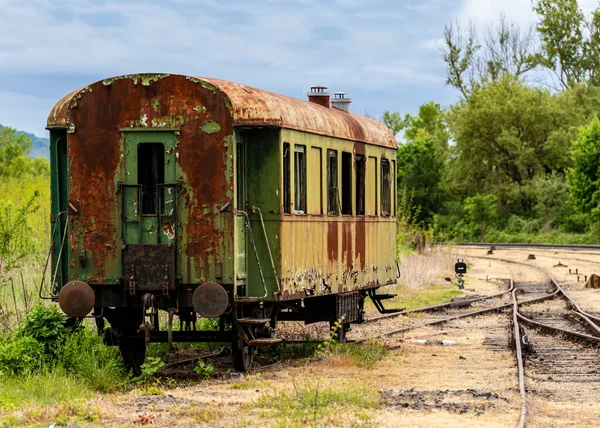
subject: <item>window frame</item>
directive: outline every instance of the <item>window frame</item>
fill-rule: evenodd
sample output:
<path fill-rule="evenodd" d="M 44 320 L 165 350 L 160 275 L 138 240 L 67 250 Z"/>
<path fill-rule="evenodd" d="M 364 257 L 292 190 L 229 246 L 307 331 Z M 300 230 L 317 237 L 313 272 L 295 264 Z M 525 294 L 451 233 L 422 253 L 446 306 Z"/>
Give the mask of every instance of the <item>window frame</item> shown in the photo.
<path fill-rule="evenodd" d="M 294 205 L 293 214 L 307 215 L 307 154 L 306 145 L 294 144 L 294 199 L 293 203 Z"/>
<path fill-rule="evenodd" d="M 354 163 L 355 167 L 355 216 L 366 216 L 366 171 L 367 157 L 362 154 L 356 154 Z"/>
<path fill-rule="evenodd" d="M 392 216 L 392 206 L 391 183 L 391 162 L 385 156 L 380 159 L 381 169 L 381 209 L 381 216 L 386 217 Z M 387 165 L 387 175 L 385 172 L 384 165 Z"/>
<path fill-rule="evenodd" d="M 165 183 L 166 170 L 165 165 L 166 156 L 165 153 L 165 144 L 162 142 L 139 142 L 137 145 L 137 183 L 141 188 L 142 201 L 139 205 L 140 209 L 139 213 L 143 216 L 157 216 L 159 212 L 160 198 L 159 185 Z M 149 169 L 147 163 L 143 161 L 141 154 L 142 148 L 146 149 L 148 147 L 154 147 L 151 159 L 152 164 Z M 154 189 L 149 193 L 152 195 L 150 200 L 153 201 L 153 205 L 152 210 L 148 210 L 149 206 L 147 202 L 148 189 L 153 183 Z M 147 177 L 150 176 L 156 166 L 155 177 L 154 182 L 145 183 Z M 159 156 L 154 155 L 159 154 Z"/>
<path fill-rule="evenodd" d="M 335 216 L 339 215 L 339 175 L 338 171 L 339 167 L 338 162 L 338 151 L 334 149 L 327 149 L 326 155 L 327 159 L 327 215 Z"/>
<path fill-rule="evenodd" d="M 290 178 L 291 170 L 291 160 L 290 143 L 284 141 L 282 148 L 282 196 L 281 194 L 282 202 L 282 210 L 283 214 L 291 214 L 291 182 Z"/>

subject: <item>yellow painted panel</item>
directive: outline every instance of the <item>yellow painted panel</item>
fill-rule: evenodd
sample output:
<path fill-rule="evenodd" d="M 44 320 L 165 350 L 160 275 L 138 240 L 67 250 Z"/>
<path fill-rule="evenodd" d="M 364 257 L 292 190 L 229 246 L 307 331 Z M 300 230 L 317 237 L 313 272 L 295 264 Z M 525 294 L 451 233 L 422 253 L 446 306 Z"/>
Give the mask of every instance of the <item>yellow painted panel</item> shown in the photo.
<path fill-rule="evenodd" d="M 373 157 L 369 157 L 367 162 L 366 171 L 366 214 L 372 216 L 377 215 L 377 176 L 378 178 L 377 169 L 377 158 Z"/>
<path fill-rule="evenodd" d="M 309 158 L 307 174 L 308 188 L 308 214 L 322 214 L 323 212 L 322 204 L 323 198 L 323 179 L 322 156 L 322 149 L 319 147 L 311 147 L 309 154 Z"/>

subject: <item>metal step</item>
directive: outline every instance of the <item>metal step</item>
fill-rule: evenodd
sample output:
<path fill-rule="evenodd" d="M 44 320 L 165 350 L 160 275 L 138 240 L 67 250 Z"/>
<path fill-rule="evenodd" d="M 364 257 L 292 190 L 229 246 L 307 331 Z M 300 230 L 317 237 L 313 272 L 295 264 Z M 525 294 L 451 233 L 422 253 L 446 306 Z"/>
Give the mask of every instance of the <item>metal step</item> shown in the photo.
<path fill-rule="evenodd" d="M 283 340 L 282 339 L 270 338 L 262 338 L 258 339 L 246 340 L 246 343 L 251 346 L 268 346 L 274 344 L 279 343 Z"/>
<path fill-rule="evenodd" d="M 268 323 L 270 323 L 271 319 L 267 318 L 261 319 L 263 318 L 241 318 L 237 320 L 238 323 L 246 325 L 264 325 Z"/>
<path fill-rule="evenodd" d="M 405 308 L 397 308 L 393 309 L 386 309 L 380 310 L 380 313 L 387 314 L 393 313 L 397 313 L 401 312 L 405 310 Z"/>
<path fill-rule="evenodd" d="M 379 301 L 384 300 L 391 299 L 397 296 L 397 294 L 375 294 L 370 297 L 374 300 L 378 300 Z"/>
<path fill-rule="evenodd" d="M 236 304 L 237 303 L 254 303 L 259 302 L 263 299 L 262 298 L 256 297 L 239 297 L 235 299 Z"/>

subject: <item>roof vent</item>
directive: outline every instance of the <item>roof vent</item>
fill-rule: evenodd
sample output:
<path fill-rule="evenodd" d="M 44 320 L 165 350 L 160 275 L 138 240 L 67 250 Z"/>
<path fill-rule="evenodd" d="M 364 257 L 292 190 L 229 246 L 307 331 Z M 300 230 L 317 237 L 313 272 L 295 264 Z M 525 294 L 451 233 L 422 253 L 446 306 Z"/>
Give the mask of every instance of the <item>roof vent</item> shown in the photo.
<path fill-rule="evenodd" d="M 334 95 L 334 99 L 331 101 L 332 107 L 346 112 L 350 112 L 350 105 L 352 101 L 352 99 L 344 97 L 347 95 L 343 92 L 336 92 Z"/>
<path fill-rule="evenodd" d="M 312 102 L 328 108 L 330 107 L 330 93 L 326 91 L 328 87 L 322 86 L 314 86 L 310 88 L 310 92 L 307 93 L 309 102 Z"/>

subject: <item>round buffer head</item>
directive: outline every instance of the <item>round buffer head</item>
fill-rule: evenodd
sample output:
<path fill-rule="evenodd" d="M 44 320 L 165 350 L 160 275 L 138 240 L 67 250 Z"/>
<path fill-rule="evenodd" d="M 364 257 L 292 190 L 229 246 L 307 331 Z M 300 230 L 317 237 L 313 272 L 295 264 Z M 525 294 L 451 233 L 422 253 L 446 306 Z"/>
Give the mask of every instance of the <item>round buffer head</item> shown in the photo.
<path fill-rule="evenodd" d="M 93 290 L 87 283 L 80 281 L 71 281 L 62 288 L 59 294 L 59 305 L 63 312 L 68 316 L 72 318 L 81 318 L 89 314 L 95 305 L 95 296 Z"/>
<path fill-rule="evenodd" d="M 219 284 L 212 282 L 206 282 L 197 287 L 193 294 L 192 300 L 195 311 L 203 317 L 210 318 L 214 318 L 223 314 L 229 305 L 229 298 L 225 289 Z"/>

